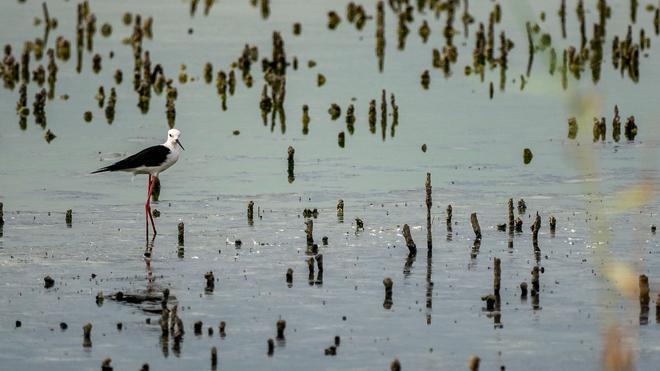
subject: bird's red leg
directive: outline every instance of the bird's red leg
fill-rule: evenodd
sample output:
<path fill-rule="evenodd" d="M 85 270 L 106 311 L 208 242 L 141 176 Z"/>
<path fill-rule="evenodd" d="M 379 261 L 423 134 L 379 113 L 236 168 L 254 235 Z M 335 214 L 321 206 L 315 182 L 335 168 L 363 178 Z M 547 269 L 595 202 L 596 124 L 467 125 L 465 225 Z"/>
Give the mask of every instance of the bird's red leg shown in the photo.
<path fill-rule="evenodd" d="M 153 190 L 153 188 L 155 181 L 155 176 L 149 176 L 150 180 L 150 184 L 149 184 L 147 200 L 148 215 L 151 222 L 154 237 L 157 233 L 155 227 L 155 225 L 151 211 L 150 206 L 151 195 Z"/>
<path fill-rule="evenodd" d="M 149 203 L 151 195 L 151 191 L 152 179 L 151 175 L 148 176 L 147 195 L 147 199 L 145 205 L 145 229 L 147 241 L 148 240 L 149 233 L 148 235 L 149 228 L 149 218 L 151 214 L 150 211 L 150 203 Z"/>

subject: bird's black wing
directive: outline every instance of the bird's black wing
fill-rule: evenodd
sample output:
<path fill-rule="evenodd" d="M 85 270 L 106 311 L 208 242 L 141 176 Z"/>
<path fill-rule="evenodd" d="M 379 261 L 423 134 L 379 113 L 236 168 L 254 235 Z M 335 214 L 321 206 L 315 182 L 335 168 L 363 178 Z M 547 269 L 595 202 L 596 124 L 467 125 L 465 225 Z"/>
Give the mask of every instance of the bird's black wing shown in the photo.
<path fill-rule="evenodd" d="M 163 145 L 158 145 L 149 147 L 137 153 L 108 166 L 99 169 L 91 173 L 96 173 L 108 171 L 117 171 L 131 169 L 143 166 L 151 167 L 152 166 L 158 166 L 165 162 L 167 156 L 170 152 L 170 149 Z"/>

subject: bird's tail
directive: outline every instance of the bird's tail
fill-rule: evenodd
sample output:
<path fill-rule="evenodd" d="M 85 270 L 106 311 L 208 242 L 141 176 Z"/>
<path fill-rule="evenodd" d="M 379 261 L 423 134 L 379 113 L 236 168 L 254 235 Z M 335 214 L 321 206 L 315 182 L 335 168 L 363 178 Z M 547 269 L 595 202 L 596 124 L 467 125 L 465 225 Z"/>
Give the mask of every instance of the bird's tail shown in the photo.
<path fill-rule="evenodd" d="M 101 168 L 100 168 L 90 173 L 90 174 L 94 174 L 104 172 L 106 172 L 112 170 L 108 167 L 103 167 Z"/>

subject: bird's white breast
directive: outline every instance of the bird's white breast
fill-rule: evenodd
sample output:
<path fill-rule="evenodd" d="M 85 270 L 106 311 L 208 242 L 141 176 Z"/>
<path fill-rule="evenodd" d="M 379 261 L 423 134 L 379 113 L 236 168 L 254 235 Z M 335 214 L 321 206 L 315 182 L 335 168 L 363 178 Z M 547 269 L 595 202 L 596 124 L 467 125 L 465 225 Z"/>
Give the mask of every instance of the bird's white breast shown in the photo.
<path fill-rule="evenodd" d="M 169 154 L 166 156 L 166 160 L 161 166 L 162 170 L 159 171 L 163 171 L 167 169 L 173 165 L 178 161 L 179 155 L 179 151 L 175 150 L 171 150 Z"/>

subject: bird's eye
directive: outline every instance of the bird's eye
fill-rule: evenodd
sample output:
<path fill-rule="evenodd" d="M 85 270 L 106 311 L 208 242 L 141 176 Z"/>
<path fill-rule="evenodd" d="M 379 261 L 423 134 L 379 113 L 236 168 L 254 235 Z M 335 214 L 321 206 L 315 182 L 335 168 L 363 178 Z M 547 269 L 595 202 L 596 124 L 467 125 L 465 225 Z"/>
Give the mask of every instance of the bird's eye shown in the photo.
<path fill-rule="evenodd" d="M 172 137 L 172 134 L 169 134 L 169 137 Z"/>

